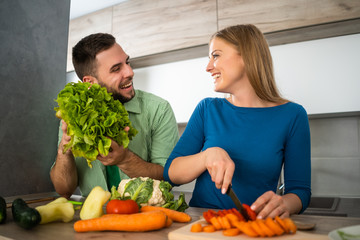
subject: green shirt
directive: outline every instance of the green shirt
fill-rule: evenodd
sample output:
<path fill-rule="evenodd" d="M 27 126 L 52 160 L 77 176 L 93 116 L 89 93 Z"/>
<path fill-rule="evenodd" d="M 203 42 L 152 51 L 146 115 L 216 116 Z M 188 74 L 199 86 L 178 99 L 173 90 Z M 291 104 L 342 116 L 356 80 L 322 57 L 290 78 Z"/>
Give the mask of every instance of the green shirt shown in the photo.
<path fill-rule="evenodd" d="M 169 103 L 163 99 L 150 93 L 144 92 L 140 90 L 136 90 L 135 97 L 124 105 L 129 114 L 129 118 L 132 124 L 138 131 L 137 135 L 130 141 L 128 148 L 145 161 L 158 164 L 164 166 L 167 159 L 179 139 L 179 135 L 176 120 L 172 109 Z M 107 186 L 105 166 L 98 160 L 92 162 L 93 167 L 91 169 L 87 164 L 87 160 L 78 156 L 75 160 L 78 174 L 78 182 L 80 190 L 83 196 L 87 196 L 94 186 L 99 186 L 109 190 Z M 121 179 L 130 178 L 119 169 Z M 59 144 L 62 136 L 61 126 L 59 132 Z"/>

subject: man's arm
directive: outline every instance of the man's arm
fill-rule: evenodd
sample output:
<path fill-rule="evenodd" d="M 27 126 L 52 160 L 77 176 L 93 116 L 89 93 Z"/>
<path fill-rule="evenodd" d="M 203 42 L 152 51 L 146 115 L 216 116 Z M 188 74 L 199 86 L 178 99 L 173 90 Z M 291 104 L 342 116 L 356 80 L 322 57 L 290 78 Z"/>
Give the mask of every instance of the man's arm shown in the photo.
<path fill-rule="evenodd" d="M 66 122 L 62 121 L 62 127 L 61 125 L 62 132 L 62 136 L 61 141 L 59 145 L 57 154 L 56 161 L 50 172 L 50 177 L 57 193 L 62 196 L 68 198 L 73 194 L 77 187 L 78 183 L 77 171 L 75 161 L 71 150 L 67 150 L 67 152 L 63 153 L 63 147 L 69 142 L 71 138 L 66 134 L 67 128 Z"/>
<path fill-rule="evenodd" d="M 112 140 L 111 147 L 112 150 L 106 157 L 99 155 L 98 158 L 104 165 L 116 165 L 127 175 L 131 178 L 138 177 L 148 177 L 159 180 L 163 180 L 163 166 L 154 163 L 150 163 L 144 160 L 128 149 L 124 149 L 123 146 L 119 146 L 116 142 Z"/>

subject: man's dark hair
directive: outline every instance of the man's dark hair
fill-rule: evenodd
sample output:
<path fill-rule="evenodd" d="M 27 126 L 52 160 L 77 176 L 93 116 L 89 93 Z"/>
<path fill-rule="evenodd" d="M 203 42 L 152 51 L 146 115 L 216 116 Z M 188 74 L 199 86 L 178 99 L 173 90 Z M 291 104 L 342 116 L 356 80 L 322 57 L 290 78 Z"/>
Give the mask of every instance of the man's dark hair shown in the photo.
<path fill-rule="evenodd" d="M 112 47 L 116 42 L 115 38 L 111 34 L 103 33 L 95 33 L 97 34 L 92 34 L 82 39 L 73 47 L 72 52 L 72 59 L 75 71 L 78 77 L 82 80 L 84 76 L 90 76 L 97 77 L 96 55 L 99 53 Z"/>

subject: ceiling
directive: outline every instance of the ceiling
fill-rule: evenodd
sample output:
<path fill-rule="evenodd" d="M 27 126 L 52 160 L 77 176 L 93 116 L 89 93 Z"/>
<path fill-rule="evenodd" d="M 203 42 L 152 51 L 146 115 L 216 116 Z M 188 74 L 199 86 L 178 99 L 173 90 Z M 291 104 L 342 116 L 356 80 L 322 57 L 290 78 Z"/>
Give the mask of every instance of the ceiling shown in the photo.
<path fill-rule="evenodd" d="M 125 1 L 127 0 L 69 0 L 71 1 L 70 12 L 70 19 L 72 19 L 97 11 L 120 3 Z"/>

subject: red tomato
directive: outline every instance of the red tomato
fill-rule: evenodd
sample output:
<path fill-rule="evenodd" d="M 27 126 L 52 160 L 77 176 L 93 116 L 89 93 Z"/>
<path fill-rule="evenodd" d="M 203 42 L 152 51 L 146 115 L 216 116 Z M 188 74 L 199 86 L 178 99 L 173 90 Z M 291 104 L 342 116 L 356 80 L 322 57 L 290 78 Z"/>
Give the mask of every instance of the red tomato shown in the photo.
<path fill-rule="evenodd" d="M 109 214 L 129 214 L 138 213 L 139 211 L 139 207 L 137 203 L 133 200 L 129 199 L 130 200 L 119 200 L 115 199 L 109 201 L 106 206 L 106 213 Z"/>

